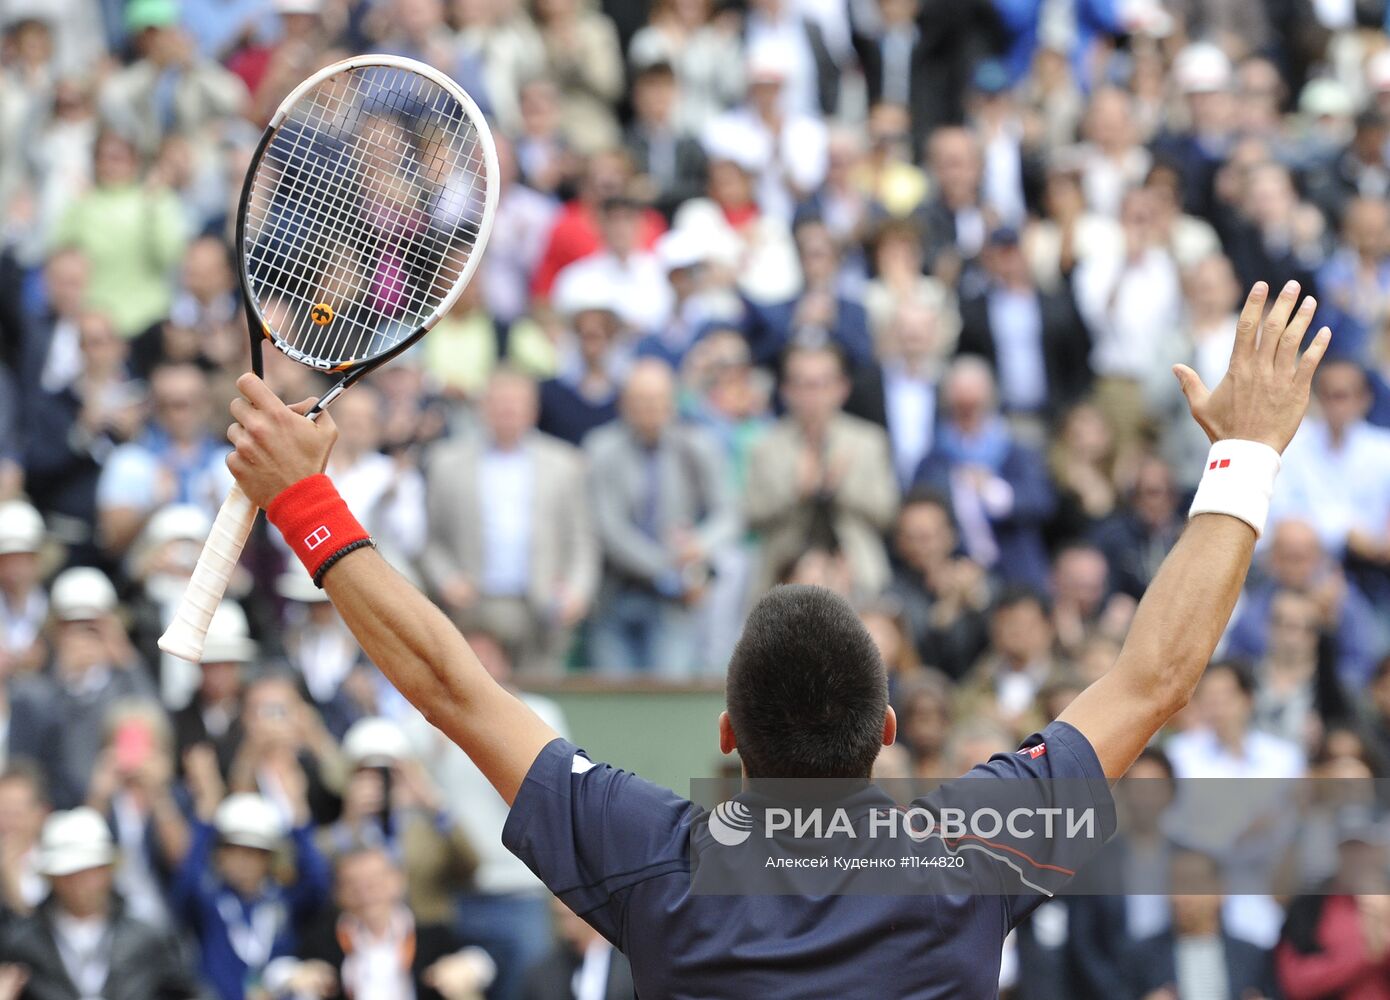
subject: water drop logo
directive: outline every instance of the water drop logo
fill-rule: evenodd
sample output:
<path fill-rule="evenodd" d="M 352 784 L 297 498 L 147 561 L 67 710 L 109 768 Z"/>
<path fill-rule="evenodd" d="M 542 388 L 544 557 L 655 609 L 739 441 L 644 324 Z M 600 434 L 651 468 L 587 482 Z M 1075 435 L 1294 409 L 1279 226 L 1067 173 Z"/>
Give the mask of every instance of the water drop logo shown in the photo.
<path fill-rule="evenodd" d="M 751 835 L 754 823 L 751 811 L 742 803 L 732 800 L 717 805 L 709 817 L 709 829 L 712 837 L 723 846 L 737 846 L 748 840 Z"/>

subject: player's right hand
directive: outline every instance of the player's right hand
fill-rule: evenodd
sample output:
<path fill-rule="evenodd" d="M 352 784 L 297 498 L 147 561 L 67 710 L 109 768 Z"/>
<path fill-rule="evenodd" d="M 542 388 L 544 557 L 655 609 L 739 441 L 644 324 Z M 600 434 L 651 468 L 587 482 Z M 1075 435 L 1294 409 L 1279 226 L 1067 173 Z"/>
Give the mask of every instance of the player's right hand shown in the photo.
<path fill-rule="evenodd" d="M 1261 326 L 1261 317 L 1269 289 L 1263 281 L 1254 284 L 1238 320 L 1235 344 L 1227 373 L 1213 391 L 1208 389 L 1194 370 L 1184 364 L 1173 367 L 1193 415 L 1211 440 L 1239 439 L 1263 443 L 1282 453 L 1292 438 L 1307 409 L 1313 377 L 1330 341 L 1331 331 L 1324 326 L 1300 359 L 1298 351 L 1315 313 L 1316 302 L 1310 295 L 1295 312 L 1300 286 L 1292 280 L 1286 284 Z"/>
<path fill-rule="evenodd" d="M 309 399 L 287 407 L 260 378 L 248 373 L 238 378 L 237 385 L 242 397 L 231 402 L 231 412 L 235 422 L 228 428 L 228 439 L 235 449 L 226 459 L 227 466 L 247 496 L 264 509 L 285 489 L 310 476 L 323 472 L 337 436 L 336 426 L 325 410 L 314 422 L 303 418 L 316 400 Z"/>

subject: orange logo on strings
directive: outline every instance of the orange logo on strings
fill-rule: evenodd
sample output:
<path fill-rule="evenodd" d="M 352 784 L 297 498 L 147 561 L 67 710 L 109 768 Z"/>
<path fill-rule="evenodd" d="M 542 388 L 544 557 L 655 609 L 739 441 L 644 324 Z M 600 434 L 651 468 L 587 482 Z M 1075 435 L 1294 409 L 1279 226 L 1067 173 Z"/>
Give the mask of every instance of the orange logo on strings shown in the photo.
<path fill-rule="evenodd" d="M 330 305 L 321 303 L 313 306 L 310 315 L 312 322 L 318 325 L 322 326 L 331 322 L 334 317 L 334 312 Z"/>

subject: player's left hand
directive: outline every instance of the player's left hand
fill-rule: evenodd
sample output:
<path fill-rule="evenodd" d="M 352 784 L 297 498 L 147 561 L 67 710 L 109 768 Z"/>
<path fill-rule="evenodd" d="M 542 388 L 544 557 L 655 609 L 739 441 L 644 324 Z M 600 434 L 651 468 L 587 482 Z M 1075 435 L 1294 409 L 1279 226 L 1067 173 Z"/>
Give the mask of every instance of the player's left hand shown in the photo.
<path fill-rule="evenodd" d="M 1256 283 L 1248 296 L 1237 325 L 1236 339 L 1227 374 L 1213 390 L 1208 390 L 1194 370 L 1183 364 L 1173 368 L 1194 417 L 1213 442 L 1225 439 L 1239 439 L 1265 443 L 1281 454 L 1296 432 L 1307 408 L 1313 376 L 1329 344 L 1331 331 L 1323 326 L 1300 359 L 1299 348 L 1314 316 L 1316 301 L 1310 296 L 1295 310 L 1300 292 L 1298 282 L 1288 281 L 1261 325 L 1261 314 L 1270 288 L 1263 282 Z"/>
<path fill-rule="evenodd" d="M 260 378 L 248 373 L 238 379 L 237 386 L 242 398 L 232 400 L 231 411 L 234 421 L 227 431 L 228 439 L 235 449 L 226 459 L 227 466 L 247 496 L 264 509 L 285 489 L 310 476 L 323 472 L 337 436 L 336 424 L 325 410 L 314 422 L 303 418 L 316 401 L 311 398 L 291 406 L 285 405 Z"/>

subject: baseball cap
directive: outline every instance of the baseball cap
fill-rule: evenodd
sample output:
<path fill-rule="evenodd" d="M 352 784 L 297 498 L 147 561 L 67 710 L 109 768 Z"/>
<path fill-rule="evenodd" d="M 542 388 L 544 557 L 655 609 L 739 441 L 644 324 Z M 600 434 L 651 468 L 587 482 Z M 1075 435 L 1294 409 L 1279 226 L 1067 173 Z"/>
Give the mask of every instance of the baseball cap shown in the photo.
<path fill-rule="evenodd" d="M 258 648 L 256 642 L 249 637 L 249 625 L 245 613 L 237 602 L 224 599 L 219 605 L 209 625 L 201 659 L 202 663 L 247 663 L 254 661 Z"/>
<path fill-rule="evenodd" d="M 655 247 L 655 254 L 667 273 L 691 267 L 709 260 L 709 248 L 706 241 L 690 230 L 672 229 L 659 238 Z"/>
<path fill-rule="evenodd" d="M 731 117 L 721 116 L 710 122 L 702 132 L 701 143 L 709 160 L 732 162 L 747 173 L 755 174 L 761 171 L 769 161 L 772 151 L 769 139 L 764 132 Z"/>
<path fill-rule="evenodd" d="M 36 509 L 25 501 L 11 500 L 0 503 L 0 555 L 18 553 L 36 553 L 42 547 L 45 531 L 43 519 Z"/>
<path fill-rule="evenodd" d="M 114 610 L 117 604 L 117 594 L 110 581 L 102 571 L 91 567 L 73 567 L 59 574 L 51 584 L 50 603 L 54 616 L 62 622 L 89 621 L 103 616 Z"/>
<path fill-rule="evenodd" d="M 88 807 L 81 807 L 68 811 L 53 812 L 45 821 L 40 840 L 38 866 L 40 874 L 51 877 L 68 875 L 113 864 L 116 855 L 109 827 L 104 819 L 94 810 Z"/>
<path fill-rule="evenodd" d="M 790 44 L 778 39 L 765 39 L 751 46 L 746 59 L 746 77 L 748 84 L 765 83 L 781 83 L 790 76 L 795 63 L 795 56 Z"/>
<path fill-rule="evenodd" d="M 1232 71 L 1230 60 L 1222 49 L 1210 42 L 1194 42 L 1180 51 L 1174 61 L 1173 71 L 1180 91 L 1185 94 L 1218 92 L 1228 89 L 1231 83 Z"/>
<path fill-rule="evenodd" d="M 259 794 L 239 793 L 227 797 L 216 810 L 213 824 L 223 844 L 267 851 L 276 850 L 287 833 L 284 821 L 269 801 Z"/>
<path fill-rule="evenodd" d="M 319 15 L 322 11 L 322 0 L 274 0 L 274 11 L 281 16 L 290 15 Z"/>
<path fill-rule="evenodd" d="M 1373 91 L 1378 92 L 1390 91 L 1390 49 L 1382 49 L 1368 60 L 1365 67 L 1365 74 L 1367 86 Z"/>
<path fill-rule="evenodd" d="M 992 246 L 1017 246 L 1020 241 L 1020 232 L 1013 226 L 998 226 L 988 234 L 988 243 Z"/>
<path fill-rule="evenodd" d="M 329 602 L 329 597 L 325 591 L 315 586 L 309 576 L 296 567 L 288 570 L 278 577 L 275 585 L 277 594 L 285 600 L 307 604 Z"/>
<path fill-rule="evenodd" d="M 1355 112 L 1355 104 L 1352 96 L 1342 84 L 1332 79 L 1320 78 L 1308 82 L 1300 93 L 1298 103 L 1299 111 L 1308 116 L 1318 118 L 1326 116 L 1343 117 L 1350 117 Z"/>
<path fill-rule="evenodd" d="M 618 315 L 618 304 L 616 290 L 610 282 L 595 279 L 589 275 L 567 269 L 568 273 L 562 271 L 554 289 L 553 300 L 555 308 L 563 315 L 570 317 L 589 311 L 602 311 Z"/>
<path fill-rule="evenodd" d="M 378 717 L 368 717 L 360 720 L 352 725 L 345 734 L 342 747 L 343 754 L 353 767 L 365 767 L 388 766 L 398 761 L 412 756 L 409 742 L 400 727 L 390 720 Z"/>
<path fill-rule="evenodd" d="M 987 59 L 978 64 L 972 76 L 972 88 L 986 95 L 997 95 L 1007 91 L 1010 87 L 1010 76 L 1006 67 L 999 59 Z"/>
<path fill-rule="evenodd" d="M 190 504 L 173 504 L 161 508 L 151 517 L 143 532 L 143 543 L 152 548 L 177 540 L 203 542 L 211 529 L 211 521 L 201 508 Z"/>
<path fill-rule="evenodd" d="M 180 19 L 180 5 L 178 0 L 130 0 L 125 11 L 125 26 L 127 31 L 133 34 L 154 27 L 168 27 L 178 23 Z"/>

